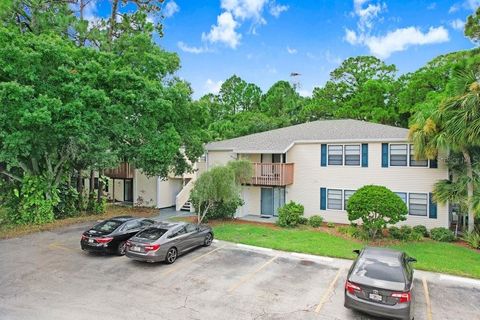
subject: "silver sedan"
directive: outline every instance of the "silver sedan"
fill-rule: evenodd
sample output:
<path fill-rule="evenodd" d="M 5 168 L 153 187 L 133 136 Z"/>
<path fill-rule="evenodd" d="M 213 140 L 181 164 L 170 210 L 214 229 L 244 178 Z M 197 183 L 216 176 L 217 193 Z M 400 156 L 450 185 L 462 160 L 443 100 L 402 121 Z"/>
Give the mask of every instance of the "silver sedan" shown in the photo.
<path fill-rule="evenodd" d="M 182 222 L 175 223 L 159 223 L 140 232 L 130 239 L 127 243 L 126 256 L 133 259 L 141 261 L 154 262 L 164 261 L 169 264 L 174 263 L 178 256 L 198 246 L 209 246 L 213 240 L 213 232 L 210 226 L 200 225 Z"/>

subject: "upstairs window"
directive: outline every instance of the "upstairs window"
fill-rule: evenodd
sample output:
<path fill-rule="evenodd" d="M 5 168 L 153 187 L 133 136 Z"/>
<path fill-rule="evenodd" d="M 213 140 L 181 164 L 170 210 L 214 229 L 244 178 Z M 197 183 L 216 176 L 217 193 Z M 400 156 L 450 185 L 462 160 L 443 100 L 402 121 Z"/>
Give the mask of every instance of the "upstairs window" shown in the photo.
<path fill-rule="evenodd" d="M 350 166 L 360 166 L 360 159 L 361 155 L 360 150 L 360 145 L 345 145 L 345 165 Z"/>
<path fill-rule="evenodd" d="M 329 145 L 328 148 L 328 165 L 343 165 L 343 146 L 341 145 Z"/>
<path fill-rule="evenodd" d="M 391 144 L 390 147 L 390 166 L 407 166 L 408 164 L 408 145 L 406 144 Z"/>
<path fill-rule="evenodd" d="M 428 165 L 428 160 L 426 159 L 422 159 L 416 160 L 415 158 L 414 149 L 414 145 L 412 144 L 410 144 L 410 166 L 415 167 L 427 167 Z"/>

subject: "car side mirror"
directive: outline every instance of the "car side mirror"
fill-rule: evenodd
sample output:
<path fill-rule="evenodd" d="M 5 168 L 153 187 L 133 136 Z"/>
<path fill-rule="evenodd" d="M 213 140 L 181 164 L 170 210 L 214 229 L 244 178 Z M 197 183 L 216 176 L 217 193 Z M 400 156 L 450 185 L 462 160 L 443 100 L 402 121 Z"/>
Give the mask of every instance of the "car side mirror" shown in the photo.
<path fill-rule="evenodd" d="M 408 257 L 407 260 L 408 263 L 418 262 L 416 261 L 418 260 L 412 257 Z"/>
<path fill-rule="evenodd" d="M 357 254 L 358 256 L 360 254 L 360 250 L 358 249 L 353 250 L 352 252 Z"/>

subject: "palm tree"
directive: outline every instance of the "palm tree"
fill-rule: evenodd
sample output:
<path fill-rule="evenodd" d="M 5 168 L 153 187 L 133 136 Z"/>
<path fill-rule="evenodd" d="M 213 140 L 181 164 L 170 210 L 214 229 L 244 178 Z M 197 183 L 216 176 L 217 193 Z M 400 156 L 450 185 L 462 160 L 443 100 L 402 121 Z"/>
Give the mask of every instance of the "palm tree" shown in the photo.
<path fill-rule="evenodd" d="M 461 71 L 456 73 L 451 82 L 453 97 L 445 100 L 438 108 L 429 115 L 421 114 L 417 115 L 415 122 L 410 128 L 410 138 L 415 147 L 415 153 L 417 157 L 427 157 L 431 159 L 437 157 L 439 151 L 447 154 L 456 153 L 461 153 L 463 157 L 463 164 L 465 168 L 466 202 L 469 223 L 468 230 L 473 232 L 474 226 L 475 209 L 474 202 L 475 182 L 478 178 L 478 174 L 474 174 L 472 159 L 472 150 L 480 146 L 480 84 L 478 73 Z M 436 195 L 437 200 L 442 201 L 441 192 Z"/>

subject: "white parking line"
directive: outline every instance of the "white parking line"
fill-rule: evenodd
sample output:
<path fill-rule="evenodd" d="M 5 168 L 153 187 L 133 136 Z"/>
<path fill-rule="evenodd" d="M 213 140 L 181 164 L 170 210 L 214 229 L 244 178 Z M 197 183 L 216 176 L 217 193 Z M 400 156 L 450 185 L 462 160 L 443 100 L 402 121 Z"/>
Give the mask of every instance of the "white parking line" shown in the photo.
<path fill-rule="evenodd" d="M 319 313 L 327 300 L 332 293 L 338 280 L 338 279 L 343 271 L 344 271 L 344 268 L 340 268 L 337 273 L 335 277 L 330 284 L 328 288 L 322 297 L 320 301 L 315 310 L 315 313 Z"/>
<path fill-rule="evenodd" d="M 253 246 L 242 244 L 237 244 L 235 245 L 241 248 L 252 250 L 259 251 L 263 251 L 272 252 L 273 250 L 269 248 L 265 248 L 261 247 Z"/>
<path fill-rule="evenodd" d="M 224 248 L 226 246 L 222 246 L 208 252 L 193 259 L 189 261 L 171 268 L 163 272 L 163 276 L 169 275 L 170 274 L 174 272 L 192 264 L 192 263 L 197 261 L 215 252 Z"/>
<path fill-rule="evenodd" d="M 320 256 L 314 256 L 306 254 L 297 253 L 293 252 L 295 253 L 291 253 L 292 256 L 297 258 L 304 259 L 321 261 L 326 262 L 333 262 L 334 260 L 333 258 Z"/>
<path fill-rule="evenodd" d="M 423 276 L 422 280 L 424 291 L 425 298 L 426 304 L 426 312 L 427 320 L 432 320 L 432 316 L 431 305 L 428 287 L 426 278 L 424 277 Z"/>

